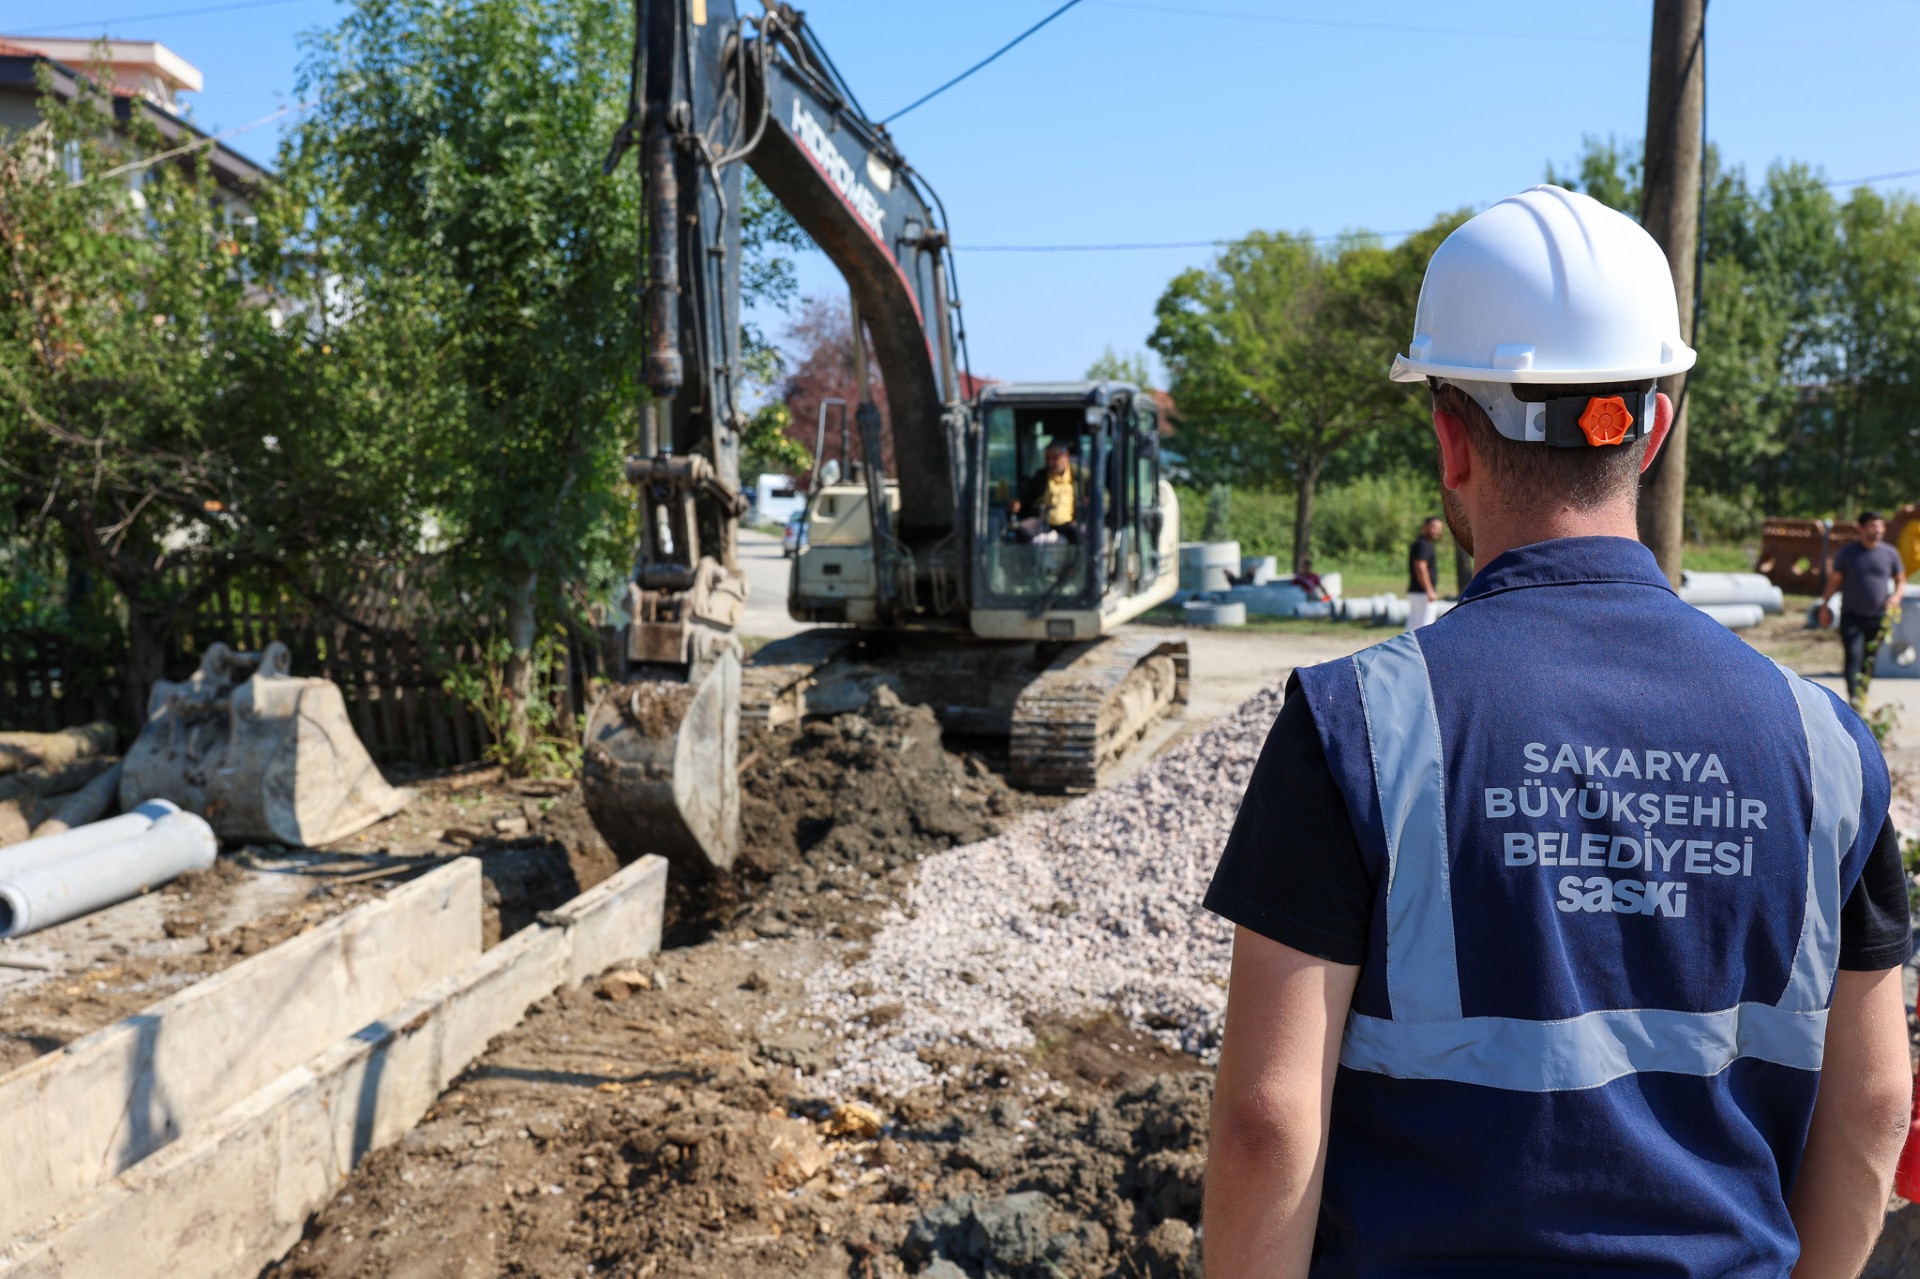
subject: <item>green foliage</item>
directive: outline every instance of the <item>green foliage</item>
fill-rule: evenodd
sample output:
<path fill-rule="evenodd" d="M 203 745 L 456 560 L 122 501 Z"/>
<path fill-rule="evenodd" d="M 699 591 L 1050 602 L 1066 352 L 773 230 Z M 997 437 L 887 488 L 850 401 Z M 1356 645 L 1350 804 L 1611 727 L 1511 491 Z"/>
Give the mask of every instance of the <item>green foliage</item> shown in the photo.
<path fill-rule="evenodd" d="M 312 207 L 314 256 L 340 279 L 345 308 L 356 315 L 398 304 L 429 309 L 450 403 L 431 431 L 417 479 L 427 484 L 449 543 L 450 580 L 484 607 L 516 604 L 540 582 L 611 582 L 626 556 L 615 542 L 622 452 L 633 431 L 636 404 L 638 180 L 630 167 L 602 176 L 604 149 L 625 111 L 628 28 L 626 11 L 611 0 L 473 0 L 452 8 L 430 0 L 357 0 L 336 30 L 311 41 L 299 93 L 322 104 L 298 129 L 283 158 L 286 184 Z"/>
<path fill-rule="evenodd" d="M 752 415 L 740 440 L 745 474 L 780 473 L 795 476 L 806 476 L 811 470 L 813 462 L 810 450 L 788 433 L 793 417 L 786 403 L 772 400 Z"/>
<path fill-rule="evenodd" d="M 1230 523 L 1232 490 L 1226 483 L 1216 483 L 1207 491 L 1204 518 L 1199 540 L 1206 541 L 1225 540 Z"/>
<path fill-rule="evenodd" d="M 1424 431 L 1424 405 L 1385 376 L 1397 346 L 1405 340 L 1425 263 L 1435 244 L 1460 219 L 1456 214 L 1390 251 L 1366 235 L 1349 236 L 1329 252 L 1304 237 L 1258 232 L 1224 250 L 1210 268 L 1185 271 L 1170 283 L 1156 306 L 1157 325 L 1149 342 L 1166 363 L 1184 422 L 1177 444 L 1193 479 L 1205 484 L 1230 479 L 1259 486 L 1289 484 L 1295 492 L 1294 532 L 1287 561 L 1296 565 L 1311 552 L 1315 490 L 1330 462 L 1366 441 L 1396 427 L 1404 434 Z"/>
<path fill-rule="evenodd" d="M 1316 498 L 1316 536 L 1314 557 L 1318 571 L 1340 569 L 1345 560 L 1403 557 L 1423 518 L 1438 511 L 1438 485 L 1436 479 L 1397 473 L 1359 478 L 1321 489 Z M 1238 540 L 1245 555 L 1284 555 L 1290 540 L 1295 513 L 1293 494 L 1280 489 L 1233 489 L 1231 510 L 1216 536 L 1208 534 L 1210 494 L 1184 487 L 1176 489 L 1181 503 L 1183 540 Z"/>
<path fill-rule="evenodd" d="M 559 777 L 575 775 L 581 762 L 581 746 L 572 736 L 556 732 L 558 681 L 564 676 L 565 631 L 555 628 L 538 636 L 532 647 L 532 679 L 524 700 L 512 690 L 506 673 L 515 655 L 510 641 L 502 635 L 473 643 L 478 659 L 454 665 L 442 678 L 443 691 L 468 707 L 480 718 L 490 740 L 483 757 L 504 766 L 516 776 Z"/>
<path fill-rule="evenodd" d="M 1740 168 L 1723 168 L 1716 148 L 1708 147 L 1703 212 L 1703 272 L 1695 344 L 1701 356 L 1688 385 L 1689 490 L 1745 504 L 1758 514 L 1835 515 L 1865 504 L 1897 506 L 1914 498 L 1911 476 L 1920 473 L 1920 440 L 1911 428 L 1920 412 L 1920 206 L 1904 194 L 1888 197 L 1862 187 L 1842 201 L 1805 165 L 1776 163 L 1756 186 Z M 1638 212 L 1640 175 L 1637 149 L 1589 138 L 1576 176 L 1548 173 L 1632 214 Z M 1689 511 L 1690 522 L 1705 526 L 1713 517 Z"/>
<path fill-rule="evenodd" d="M 109 95 L 83 80 L 77 99 L 64 103 L 42 79 L 39 128 L 0 140 L 0 488 L 4 522 L 31 544 L 48 591 L 39 608 L 123 611 L 132 650 L 125 696 L 137 716 L 167 638 L 197 604 L 235 574 L 263 567 L 291 574 L 305 558 L 379 554 L 414 539 L 423 511 L 408 480 L 410 454 L 437 414 L 441 382 L 417 312 L 389 311 L 352 326 L 337 323 L 324 280 L 305 257 L 305 209 L 284 191 L 256 191 L 251 214 L 218 186 L 201 153 L 144 165 L 137 160 L 167 147 L 139 109 L 117 130 Z"/>
<path fill-rule="evenodd" d="M 1131 383 L 1142 388 L 1151 386 L 1151 377 L 1144 351 L 1121 356 L 1117 354 L 1112 344 L 1104 346 L 1102 355 L 1092 362 L 1085 375 L 1088 380 L 1106 380 Z"/>

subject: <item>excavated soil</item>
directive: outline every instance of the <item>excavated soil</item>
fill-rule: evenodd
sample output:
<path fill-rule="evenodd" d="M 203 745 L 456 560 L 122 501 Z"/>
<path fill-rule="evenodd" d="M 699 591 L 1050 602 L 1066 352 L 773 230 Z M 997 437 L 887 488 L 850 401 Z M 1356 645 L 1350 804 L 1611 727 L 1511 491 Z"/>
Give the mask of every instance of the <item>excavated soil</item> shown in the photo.
<path fill-rule="evenodd" d="M 598 1275 L 739 1279 L 761 1276 L 1198 1276 L 1197 1224 L 1209 1078 L 1197 1062 L 1110 1018 L 1034 1026 L 1034 1047 L 1010 1054 L 948 1048 L 941 1085 L 886 1102 L 839 1097 L 823 1078 L 834 1065 L 833 1044 L 802 1016 L 810 974 L 858 958 L 880 912 L 901 903 L 919 857 L 989 837 L 1045 801 L 1010 790 L 982 756 L 947 750 L 931 713 L 881 692 L 862 714 L 761 736 L 743 745 L 743 852 L 734 877 L 704 884 L 670 881 L 667 950 L 544 1001 L 470 1069 L 405 1140 L 369 1158 L 273 1273 L 310 1278 Z"/>
<path fill-rule="evenodd" d="M 476 1064 L 405 1140 L 369 1158 L 274 1273 L 313 1279 L 353 1276 L 662 1276 L 740 1279 L 763 1276 L 1197 1276 L 1196 1226 L 1210 1076 L 1194 1063 L 1110 1022 L 1043 1028 L 1032 1056 L 975 1059 L 967 1083 L 879 1108 L 829 1101 L 813 1083 L 830 1055 L 817 1033 L 794 1028 L 787 1012 L 804 998 L 800 977 L 846 943 L 795 937 L 683 947 L 638 966 L 643 982 L 614 978 L 548 999 Z"/>

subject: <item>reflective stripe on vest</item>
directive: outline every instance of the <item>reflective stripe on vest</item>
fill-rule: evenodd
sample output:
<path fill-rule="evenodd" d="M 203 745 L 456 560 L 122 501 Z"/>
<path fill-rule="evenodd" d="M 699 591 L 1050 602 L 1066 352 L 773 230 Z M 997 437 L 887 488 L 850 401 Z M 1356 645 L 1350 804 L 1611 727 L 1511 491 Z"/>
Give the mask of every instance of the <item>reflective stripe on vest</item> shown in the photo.
<path fill-rule="evenodd" d="M 1789 979 L 1778 1004 L 1749 1002 L 1709 1013 L 1658 1009 L 1607 1009 L 1555 1021 L 1462 1016 L 1446 836 L 1444 766 L 1440 730 L 1425 660 L 1415 633 L 1406 633 L 1354 657 L 1387 847 L 1386 974 L 1391 1019 L 1350 1014 L 1341 1052 L 1342 1066 L 1399 1078 L 1452 1081 L 1517 1091 L 1544 1092 L 1594 1088 L 1631 1073 L 1654 1071 L 1711 1077 L 1744 1056 L 1813 1071 L 1822 1063 L 1827 1012 L 1838 958 L 1841 862 L 1857 835 L 1863 781 L 1856 744 L 1821 689 L 1782 668 L 1799 710 L 1807 746 L 1813 792 L 1805 915 Z"/>

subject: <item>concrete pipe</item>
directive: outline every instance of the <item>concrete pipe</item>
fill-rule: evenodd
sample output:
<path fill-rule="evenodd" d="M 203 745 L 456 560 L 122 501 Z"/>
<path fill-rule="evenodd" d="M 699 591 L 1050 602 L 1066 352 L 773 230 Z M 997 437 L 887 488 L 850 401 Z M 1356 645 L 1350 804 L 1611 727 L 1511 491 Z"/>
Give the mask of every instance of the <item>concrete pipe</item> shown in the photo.
<path fill-rule="evenodd" d="M 1217 542 L 1193 542 L 1181 543 L 1179 549 L 1180 563 L 1224 568 L 1231 572 L 1237 572 L 1242 558 L 1240 544 L 1236 541 Z"/>
<path fill-rule="evenodd" d="M 1409 604 L 1405 599 L 1392 596 L 1381 596 L 1371 619 L 1373 626 L 1404 626 L 1408 619 Z"/>
<path fill-rule="evenodd" d="M 0 938 L 17 937 L 102 909 L 190 871 L 210 869 L 217 855 L 218 842 L 209 823 L 193 814 L 175 812 L 160 819 L 146 830 L 110 843 L 93 846 L 57 861 L 41 863 L 0 876 Z M 51 844 L 64 835 L 43 841 Z M 78 835 L 90 828 L 68 833 Z"/>
<path fill-rule="evenodd" d="M 1265 585 L 1276 581 L 1279 576 L 1276 556 L 1243 556 L 1240 561 L 1239 576 L 1246 585 Z"/>
<path fill-rule="evenodd" d="M 1191 625 L 1230 626 L 1244 625 L 1247 617 L 1246 605 L 1239 602 L 1201 600 L 1195 599 L 1184 604 L 1184 621 Z"/>
<path fill-rule="evenodd" d="M 1232 587 L 1228 568 L 1216 565 L 1183 565 L 1180 570 L 1179 583 L 1181 589 L 1195 594 L 1216 591 L 1224 591 Z"/>
<path fill-rule="evenodd" d="M 92 823 L 58 834 L 28 840 L 0 851 L 0 879 L 8 878 L 17 872 L 36 866 L 58 862 L 143 834 L 160 821 L 182 811 L 174 804 L 165 800 L 151 800 L 120 816 Z"/>
<path fill-rule="evenodd" d="M 1732 630 L 1746 629 L 1760 624 L 1764 614 L 1763 606 L 1753 603 L 1717 604 L 1694 605 L 1703 613 Z"/>
<path fill-rule="evenodd" d="M 1293 617 L 1295 608 L 1306 600 L 1305 590 L 1289 582 L 1233 588 L 1228 594 L 1227 600 L 1244 605 L 1249 615 L 1288 618 Z"/>
<path fill-rule="evenodd" d="M 1323 601 L 1303 602 L 1294 606 L 1293 615 L 1296 619 L 1309 620 L 1320 620 L 1329 619 L 1334 616 L 1335 604 Z"/>

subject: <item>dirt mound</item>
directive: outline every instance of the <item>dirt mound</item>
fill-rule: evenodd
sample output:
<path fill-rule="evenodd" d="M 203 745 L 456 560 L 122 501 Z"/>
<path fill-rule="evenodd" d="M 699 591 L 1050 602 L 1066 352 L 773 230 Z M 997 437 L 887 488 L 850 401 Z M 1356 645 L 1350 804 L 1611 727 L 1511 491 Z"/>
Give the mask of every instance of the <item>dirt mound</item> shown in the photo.
<path fill-rule="evenodd" d="M 860 712 L 753 735 L 742 742 L 742 848 L 732 874 L 702 883 L 679 877 L 670 880 L 665 941 L 669 947 L 696 944 L 722 934 L 779 938 L 800 927 L 858 939 L 869 935 L 880 908 L 903 895 L 910 867 L 924 856 L 992 836 L 1025 810 L 1050 802 L 1012 790 L 979 755 L 948 751 L 936 716 L 926 706 L 904 703 L 883 685 Z"/>
<path fill-rule="evenodd" d="M 834 862 L 875 870 L 907 864 L 927 854 L 989 837 L 1021 807 L 1016 797 L 978 756 L 950 754 L 943 746 L 941 726 L 928 706 L 903 704 L 890 688 L 880 687 L 863 711 L 754 737 L 744 747 L 750 766 L 743 772 L 742 867 L 750 873 L 769 875 L 797 857 L 816 864 Z"/>

